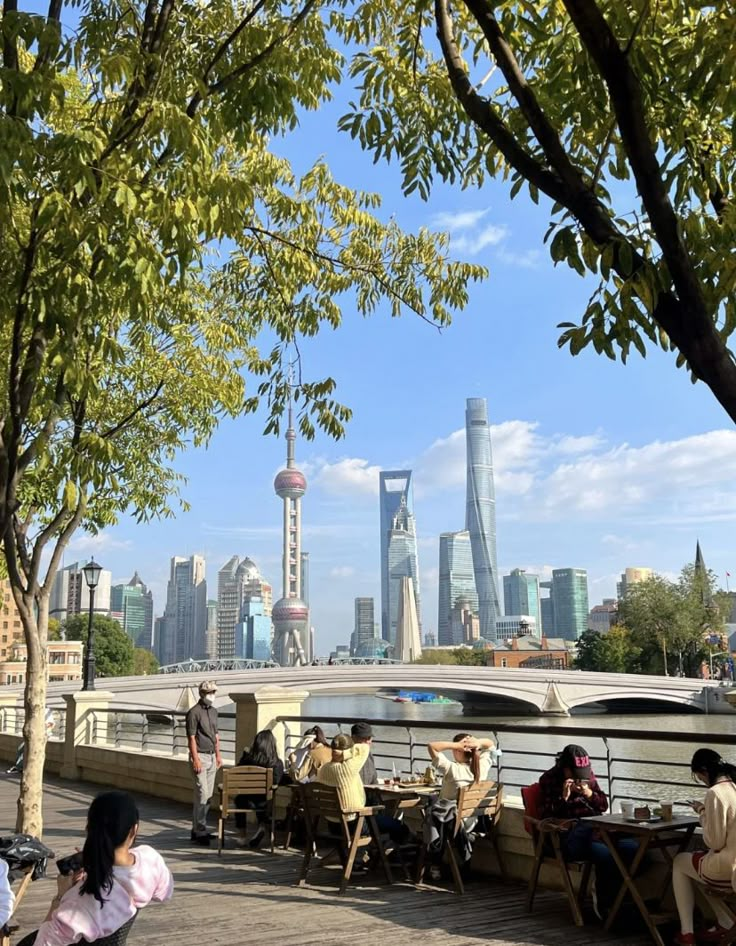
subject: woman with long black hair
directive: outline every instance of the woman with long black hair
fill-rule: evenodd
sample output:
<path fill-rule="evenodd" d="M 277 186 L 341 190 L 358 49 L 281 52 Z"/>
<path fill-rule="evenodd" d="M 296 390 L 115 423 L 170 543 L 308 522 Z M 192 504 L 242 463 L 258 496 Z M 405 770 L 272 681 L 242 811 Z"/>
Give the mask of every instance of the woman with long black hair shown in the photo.
<path fill-rule="evenodd" d="M 98 795 L 91 804 L 88 813 L 86 838 L 81 855 L 81 871 L 58 875 L 57 894 L 53 899 L 45 920 L 37 931 L 24 939 L 18 946 L 69 946 L 83 939 L 90 943 L 114 933 L 133 920 L 138 911 L 153 901 L 163 902 L 171 898 L 173 891 L 173 879 L 161 855 L 148 845 L 133 846 L 138 832 L 139 816 L 133 796 L 121 791 L 109 791 Z"/>
<path fill-rule="evenodd" d="M 243 750 L 238 766 L 254 766 L 273 770 L 272 785 L 277 786 L 281 781 L 284 774 L 284 765 L 279 757 L 277 745 L 273 733 L 269 730 L 264 730 L 257 733 L 250 749 Z M 248 840 L 247 835 L 247 815 L 240 813 L 235 816 L 240 835 L 236 842 L 239 847 L 249 846 L 255 848 L 259 847 L 265 835 L 265 827 L 269 818 L 269 800 L 266 795 L 251 796 L 239 795 L 235 798 L 236 807 L 255 810 L 258 824 L 255 834 Z"/>
<path fill-rule="evenodd" d="M 694 752 L 691 762 L 691 772 L 694 779 L 708 787 L 703 802 L 693 802 L 692 806 L 699 815 L 703 831 L 703 839 L 708 850 L 692 853 L 684 852 L 675 856 L 673 868 L 673 887 L 681 929 L 674 942 L 680 946 L 690 946 L 696 942 L 694 931 L 695 884 L 731 891 L 736 867 L 736 767 L 724 761 L 718 753 L 705 747 Z M 707 898 L 717 922 L 715 927 L 698 933 L 697 942 L 718 942 L 726 931 L 732 927 L 731 916 L 718 899 Z"/>

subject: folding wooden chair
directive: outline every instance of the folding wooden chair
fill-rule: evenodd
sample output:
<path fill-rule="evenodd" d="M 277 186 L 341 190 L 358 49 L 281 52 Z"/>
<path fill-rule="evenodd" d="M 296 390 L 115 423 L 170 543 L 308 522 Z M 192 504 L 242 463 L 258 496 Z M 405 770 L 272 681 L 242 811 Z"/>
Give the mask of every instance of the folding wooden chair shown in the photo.
<path fill-rule="evenodd" d="M 701 884 L 696 884 L 696 894 L 700 893 L 709 899 L 716 899 L 721 901 L 722 905 L 730 916 L 733 924 L 731 928 L 725 932 L 718 942 L 718 946 L 731 946 L 736 943 L 736 895 L 730 885 L 727 887 L 713 887 Z"/>
<path fill-rule="evenodd" d="M 326 841 L 338 854 L 343 867 L 339 892 L 343 895 L 351 877 L 358 852 L 371 845 L 375 845 L 387 882 L 391 885 L 394 880 L 374 815 L 384 806 L 368 806 L 352 811 L 343 811 L 336 787 L 316 783 L 300 786 L 307 836 L 301 872 L 298 883 L 300 887 L 306 884 L 310 867 L 316 854 L 318 841 Z M 339 833 L 319 832 L 319 822 L 323 819 L 339 825 Z M 367 824 L 369 834 L 364 834 L 364 828 Z"/>
<path fill-rule="evenodd" d="M 500 853 L 496 828 L 501 815 L 502 808 L 503 786 L 491 780 L 487 780 L 459 789 L 456 814 L 450 837 L 445 847 L 447 859 L 450 867 L 456 892 L 460 895 L 465 893 L 464 883 L 457 858 L 454 841 L 464 824 L 474 821 L 479 822 L 479 831 L 472 829 L 475 834 L 488 837 L 492 844 L 498 860 L 501 873 L 505 877 L 503 864 Z M 417 877 L 418 884 L 423 882 L 426 864 L 426 848 L 422 847 Z M 488 819 L 485 823 L 480 819 Z"/>
<path fill-rule="evenodd" d="M 542 810 L 542 789 L 539 782 L 521 789 L 524 808 L 524 823 L 526 831 L 531 837 L 534 850 L 534 864 L 529 879 L 527 899 L 527 911 L 532 911 L 542 864 L 557 866 L 565 893 L 567 897 L 575 924 L 580 927 L 584 925 L 581 906 L 581 900 L 586 896 L 590 880 L 592 865 L 590 861 L 565 861 L 562 851 L 561 839 L 575 822 L 551 818 L 541 818 Z M 571 873 L 579 873 L 581 877 L 577 895 L 572 882 Z"/>
<path fill-rule="evenodd" d="M 254 766 L 235 766 L 222 769 L 222 782 L 220 788 L 221 795 L 218 825 L 218 855 L 221 855 L 224 844 L 224 824 L 230 814 L 246 814 L 255 810 L 252 808 L 238 808 L 235 801 L 236 796 L 265 797 L 271 808 L 270 819 L 270 835 L 271 853 L 274 853 L 274 821 L 275 815 L 273 803 L 273 769 Z"/>

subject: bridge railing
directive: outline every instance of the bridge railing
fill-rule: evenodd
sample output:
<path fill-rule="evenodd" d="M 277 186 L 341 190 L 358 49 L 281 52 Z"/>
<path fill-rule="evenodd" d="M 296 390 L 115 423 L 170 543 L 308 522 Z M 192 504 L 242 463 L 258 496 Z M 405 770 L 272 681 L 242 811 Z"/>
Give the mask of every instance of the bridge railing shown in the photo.
<path fill-rule="evenodd" d="M 598 726 L 493 723 L 493 725 L 465 722 L 451 731 L 439 721 L 394 722 L 383 719 L 367 719 L 374 731 L 372 750 L 379 777 L 423 773 L 430 761 L 426 745 L 430 741 L 450 741 L 458 729 L 480 736 L 490 736 L 501 751 L 491 776 L 505 785 L 511 796 L 518 796 L 521 788 L 536 781 L 544 770 L 552 766 L 557 755 L 566 744 L 582 742 L 589 753 L 595 775 L 612 804 L 623 800 L 653 802 L 698 797 L 703 789 L 691 779 L 690 760 L 695 749 L 702 745 L 732 747 L 734 738 L 729 734 L 655 733 L 636 730 L 605 730 L 603 719 Z M 322 726 L 328 735 L 349 731 L 354 720 L 325 716 L 303 716 L 298 718 L 279 717 L 277 721 L 286 725 L 288 747 L 294 747 L 305 729 L 316 723 Z"/>

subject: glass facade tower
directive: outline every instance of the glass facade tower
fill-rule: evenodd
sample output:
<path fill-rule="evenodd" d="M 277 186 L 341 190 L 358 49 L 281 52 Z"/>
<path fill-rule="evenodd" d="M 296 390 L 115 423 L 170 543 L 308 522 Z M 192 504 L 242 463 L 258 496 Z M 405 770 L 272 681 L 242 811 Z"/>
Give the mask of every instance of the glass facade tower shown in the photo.
<path fill-rule="evenodd" d="M 556 637 L 573 641 L 578 640 L 587 628 L 589 607 L 587 571 L 581 569 L 568 568 L 552 570 L 552 596 L 555 632 Z"/>
<path fill-rule="evenodd" d="M 123 584 L 112 586 L 110 611 L 119 621 L 124 631 L 131 639 L 136 647 L 148 649 L 152 648 L 153 626 L 153 604 L 152 595 L 136 572 L 128 584 Z"/>
<path fill-rule="evenodd" d="M 395 644 L 401 577 L 412 577 L 418 619 L 421 627 L 420 598 L 417 556 L 416 527 L 413 510 L 412 471 L 381 471 L 379 485 L 381 546 L 381 620 L 382 638 Z"/>
<path fill-rule="evenodd" d="M 542 628 L 539 579 L 537 575 L 527 574 L 523 569 L 513 569 L 509 575 L 503 577 L 504 603 L 504 615 L 528 615 L 535 618 L 536 628 Z"/>
<path fill-rule="evenodd" d="M 451 613 L 460 600 L 467 603 L 465 609 L 476 615 L 478 611 L 478 596 L 476 590 L 470 534 L 465 531 L 451 533 L 440 534 L 439 558 L 438 632 L 438 642 L 440 646 L 454 644 L 454 637 L 451 621 Z"/>
<path fill-rule="evenodd" d="M 480 626 L 480 636 L 488 640 L 496 640 L 496 616 L 500 614 L 497 570 L 495 497 L 491 441 L 486 398 L 469 398 L 466 402 L 466 450 L 467 472 L 466 513 L 466 531 L 470 534 Z"/>

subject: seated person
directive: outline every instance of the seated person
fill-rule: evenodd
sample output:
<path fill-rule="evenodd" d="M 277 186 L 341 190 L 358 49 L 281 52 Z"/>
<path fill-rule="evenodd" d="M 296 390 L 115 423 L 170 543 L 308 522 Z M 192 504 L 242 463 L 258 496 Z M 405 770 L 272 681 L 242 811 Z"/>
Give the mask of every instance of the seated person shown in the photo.
<path fill-rule="evenodd" d="M 289 776 L 296 782 L 308 782 L 315 778 L 321 766 L 332 759 L 332 751 L 324 733 L 320 726 L 316 725 L 306 731 L 299 745 L 289 756 Z"/>
<path fill-rule="evenodd" d="M 322 766 L 317 774 L 317 782 L 336 787 L 343 811 L 350 812 L 366 807 L 366 795 L 360 773 L 369 755 L 370 747 L 365 743 L 354 744 L 352 737 L 341 733 L 332 740 L 332 761 Z M 411 832 L 402 821 L 385 814 L 377 814 L 376 820 L 379 831 L 388 834 L 392 840 L 401 843 L 409 838 Z M 328 820 L 329 830 L 336 834 L 339 833 L 339 824 Z"/>
<path fill-rule="evenodd" d="M 258 827 L 253 836 L 248 840 L 247 833 L 247 814 L 238 812 L 234 817 L 240 834 L 235 843 L 240 847 L 249 846 L 253 848 L 259 847 L 263 840 L 270 813 L 270 799 L 265 795 L 235 795 L 235 807 L 255 810 Z M 264 730 L 256 734 L 251 748 L 244 750 L 238 763 L 239 766 L 253 766 L 273 769 L 272 783 L 274 787 L 280 783 L 284 774 L 284 767 L 278 755 L 277 745 L 273 733 L 269 730 Z"/>
<path fill-rule="evenodd" d="M 597 914 L 602 917 L 612 905 L 621 887 L 621 877 L 607 845 L 596 838 L 594 826 L 580 819 L 605 813 L 608 808 L 608 802 L 593 773 L 588 753 L 583 747 L 571 744 L 565 747 L 557 757 L 555 765 L 541 776 L 539 782 L 542 794 L 541 817 L 571 820 L 575 822 L 561 837 L 562 856 L 569 861 L 592 861 L 595 868 L 594 905 Z M 632 860 L 638 847 L 636 840 L 628 838 L 616 841 L 621 858 L 628 863 Z"/>
<path fill-rule="evenodd" d="M 698 884 L 730 891 L 736 867 L 736 767 L 726 762 L 713 750 L 703 748 L 697 750 L 691 759 L 691 771 L 694 779 L 708 787 L 703 803 L 694 803 L 693 807 L 699 814 L 707 851 L 685 852 L 676 855 L 673 866 L 673 889 L 681 928 L 675 939 L 676 945 L 687 946 L 696 942 L 693 920 L 696 888 Z M 732 917 L 721 901 L 707 896 L 708 902 L 716 917 L 717 925 L 698 934 L 698 942 L 717 942 L 733 927 Z"/>
<path fill-rule="evenodd" d="M 373 740 L 373 734 L 372 727 L 367 722 L 357 721 L 351 728 L 351 734 L 354 745 L 366 745 L 370 748 L 364 764 L 360 771 L 361 778 L 363 785 L 374 786 L 378 784 L 378 778 L 375 763 L 370 752 Z"/>
<path fill-rule="evenodd" d="M 451 742 L 432 742 L 427 746 L 434 769 L 442 773 L 442 782 L 439 798 L 444 801 L 457 801 L 459 789 L 487 780 L 492 762 L 492 751 L 495 747 L 493 741 L 487 738 L 478 739 L 466 733 L 458 733 Z M 451 759 L 444 752 L 452 752 Z"/>
<path fill-rule="evenodd" d="M 131 920 L 139 910 L 153 901 L 162 902 L 170 899 L 173 892 L 173 878 L 160 854 L 148 845 L 133 846 L 138 832 L 139 816 L 133 797 L 123 791 L 110 791 L 97 795 L 88 810 L 87 835 L 81 855 L 82 870 L 74 874 L 59 875 L 57 881 L 58 892 L 52 901 L 46 918 L 37 931 L 24 938 L 17 946 L 69 946 L 83 939 L 90 943 L 114 933 Z"/>
<path fill-rule="evenodd" d="M 15 900 L 8 878 L 8 865 L 6 861 L 0 859 L 0 930 L 1 932 L 12 916 Z"/>

